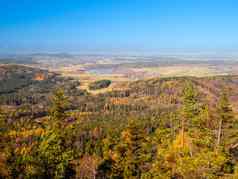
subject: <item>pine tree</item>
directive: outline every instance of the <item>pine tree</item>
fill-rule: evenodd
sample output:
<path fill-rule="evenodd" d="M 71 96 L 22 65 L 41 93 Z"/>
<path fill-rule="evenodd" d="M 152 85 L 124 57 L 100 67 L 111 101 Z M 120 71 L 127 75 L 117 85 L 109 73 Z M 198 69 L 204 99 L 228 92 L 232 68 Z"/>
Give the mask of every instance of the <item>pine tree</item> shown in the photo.
<path fill-rule="evenodd" d="M 1 107 L 0 108 L 0 132 L 4 132 L 3 131 L 5 127 L 5 123 L 6 117 L 4 112 L 3 111 Z"/>
<path fill-rule="evenodd" d="M 237 139 L 238 138 L 237 133 L 238 126 L 236 121 L 234 118 L 234 116 L 233 111 L 228 99 L 227 92 L 225 91 L 224 90 L 221 94 L 218 104 L 217 108 L 218 116 L 218 121 L 217 140 L 217 147 L 222 146 L 220 145 L 225 145 L 234 143 Z"/>
<path fill-rule="evenodd" d="M 3 146 L 4 148 L 5 141 L 6 143 L 5 139 L 4 139 L 7 128 L 6 121 L 6 115 L 0 106 L 0 148 L 1 150 Z"/>
<path fill-rule="evenodd" d="M 41 165 L 43 173 L 45 178 L 49 177 L 50 178 L 56 178 L 56 179 L 60 178 L 64 178 L 66 173 L 65 173 L 70 161 L 73 157 L 73 154 L 71 149 L 66 149 L 64 146 L 64 140 L 62 134 L 58 131 L 60 130 L 48 130 L 41 139 L 41 142 L 37 150 L 38 153 L 39 165 Z"/>
<path fill-rule="evenodd" d="M 50 119 L 54 124 L 55 125 L 59 127 L 59 123 L 61 123 L 63 119 L 65 119 L 67 117 L 67 113 L 66 115 L 65 111 L 69 105 L 69 103 L 68 99 L 65 95 L 63 90 L 61 89 L 57 89 L 54 93 L 52 97 L 51 103 L 50 114 Z"/>
<path fill-rule="evenodd" d="M 191 127 L 197 124 L 198 122 L 198 116 L 199 112 L 198 103 L 198 96 L 197 92 L 194 88 L 194 87 L 190 81 L 187 81 L 185 87 L 183 91 L 183 101 L 181 121 L 181 126 L 182 144 L 183 144 L 184 135 L 185 131 L 188 131 L 190 127 Z"/>
<path fill-rule="evenodd" d="M 66 148 L 65 143 L 65 133 L 67 132 L 67 128 L 64 130 L 62 130 L 62 124 L 63 120 L 67 117 L 66 110 L 68 108 L 69 102 L 62 89 L 57 89 L 54 93 L 51 100 L 51 107 L 49 111 L 50 116 L 50 123 L 49 128 L 47 125 L 44 135 L 42 135 L 39 146 L 37 150 L 38 154 L 38 159 L 42 169 L 45 176 L 43 177 L 58 178 L 64 178 L 66 174 L 66 169 L 69 165 L 69 161 L 72 160 L 73 155 L 71 149 Z"/>
<path fill-rule="evenodd" d="M 122 173 L 123 178 L 128 179 L 135 178 L 139 178 L 141 175 L 144 169 L 143 169 L 145 164 L 149 161 L 150 157 L 150 156 L 147 150 L 149 150 L 145 147 L 148 146 L 147 143 L 144 130 L 133 120 L 132 119 L 129 123 L 127 128 L 122 132 L 121 137 L 121 143 L 118 145 L 114 154 L 115 164 L 114 169 L 116 168 L 117 171 L 121 171 Z"/>

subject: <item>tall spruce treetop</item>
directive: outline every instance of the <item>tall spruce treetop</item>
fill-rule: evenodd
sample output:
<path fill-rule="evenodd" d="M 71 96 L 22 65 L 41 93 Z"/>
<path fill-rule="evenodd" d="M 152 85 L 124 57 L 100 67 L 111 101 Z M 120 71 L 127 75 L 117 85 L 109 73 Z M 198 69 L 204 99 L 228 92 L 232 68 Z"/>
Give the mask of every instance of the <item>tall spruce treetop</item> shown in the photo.
<path fill-rule="evenodd" d="M 192 118 L 199 113 L 198 108 L 198 94 L 193 85 L 190 81 L 187 81 L 185 87 L 183 91 L 183 107 L 182 111 L 184 116 L 187 120 Z"/>
<path fill-rule="evenodd" d="M 5 114 L 1 107 L 0 106 L 0 132 L 1 134 L 4 130 L 5 128 L 5 124 L 6 120 L 5 122 L 6 118 Z"/>
<path fill-rule="evenodd" d="M 237 120 L 235 120 L 232 108 L 229 102 L 228 95 L 227 91 L 223 90 L 220 97 L 217 108 L 218 116 L 218 128 L 217 144 L 218 146 L 222 144 L 225 145 L 231 144 L 238 141 L 235 141 L 238 139 L 237 132 L 238 127 Z"/>
<path fill-rule="evenodd" d="M 198 122 L 199 124 L 199 116 L 198 118 L 199 112 L 199 107 L 198 98 L 198 94 L 193 85 L 192 82 L 188 81 L 187 80 L 183 91 L 183 102 L 181 112 L 181 124 L 182 134 L 185 130 L 186 131 L 190 128 L 188 127 L 195 126 Z"/>
<path fill-rule="evenodd" d="M 222 118 L 223 122 L 231 121 L 229 120 L 233 119 L 233 114 L 231 106 L 229 102 L 227 92 L 225 91 L 224 90 L 221 94 L 220 99 L 219 97 L 218 108 L 218 113 L 221 120 Z"/>
<path fill-rule="evenodd" d="M 139 178 L 143 172 L 143 165 L 144 165 L 149 161 L 150 157 L 149 153 L 148 152 L 148 144 L 146 140 L 146 135 L 144 130 L 136 121 L 132 120 L 130 120 L 128 125 L 126 129 L 122 131 L 121 138 L 121 142 L 116 148 L 115 154 L 118 156 L 115 161 L 115 167 L 120 169 L 122 173 L 118 175 L 117 173 L 117 177 L 121 175 L 123 178 L 128 179 L 135 178 Z"/>
<path fill-rule="evenodd" d="M 50 110 L 50 116 L 51 120 L 58 121 L 60 121 L 66 118 L 67 115 L 66 115 L 65 111 L 67 108 L 69 104 L 68 98 L 65 95 L 63 90 L 61 89 L 57 89 L 54 93 L 52 97 L 52 102 L 51 100 L 52 104 Z"/>

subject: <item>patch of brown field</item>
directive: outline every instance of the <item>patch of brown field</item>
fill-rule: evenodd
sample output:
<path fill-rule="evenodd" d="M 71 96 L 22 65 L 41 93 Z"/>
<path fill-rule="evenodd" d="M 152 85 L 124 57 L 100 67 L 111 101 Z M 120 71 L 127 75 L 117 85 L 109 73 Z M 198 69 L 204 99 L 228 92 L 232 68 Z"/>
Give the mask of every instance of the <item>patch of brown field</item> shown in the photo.
<path fill-rule="evenodd" d="M 46 78 L 45 74 L 41 73 L 37 73 L 34 78 L 34 80 L 38 81 L 42 81 L 46 79 Z"/>

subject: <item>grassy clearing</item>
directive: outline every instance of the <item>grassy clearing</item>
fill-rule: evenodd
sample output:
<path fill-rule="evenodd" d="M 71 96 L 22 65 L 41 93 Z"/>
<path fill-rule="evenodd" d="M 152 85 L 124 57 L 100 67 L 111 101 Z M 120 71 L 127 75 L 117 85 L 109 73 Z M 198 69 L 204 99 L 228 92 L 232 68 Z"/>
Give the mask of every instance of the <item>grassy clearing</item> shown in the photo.
<path fill-rule="evenodd" d="M 170 66 L 156 67 L 146 68 L 134 69 L 135 72 L 143 72 L 154 75 L 154 76 L 167 77 L 172 77 L 187 76 L 202 77 L 218 75 L 224 75 L 224 74 L 215 69 L 210 67 L 206 65 L 180 65 L 178 66 Z"/>

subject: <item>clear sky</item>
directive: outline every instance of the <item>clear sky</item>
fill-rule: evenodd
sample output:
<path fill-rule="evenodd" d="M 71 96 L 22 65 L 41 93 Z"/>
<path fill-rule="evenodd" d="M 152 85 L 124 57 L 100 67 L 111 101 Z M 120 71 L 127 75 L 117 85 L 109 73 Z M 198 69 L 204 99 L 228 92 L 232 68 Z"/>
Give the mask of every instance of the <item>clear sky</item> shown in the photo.
<path fill-rule="evenodd" d="M 123 52 L 134 51 L 158 51 L 162 49 L 169 49 L 173 50 L 184 49 L 238 49 L 238 0 L 0 0 L 0 53 L 52 52 L 94 52 L 101 51 L 112 52 L 119 51 Z"/>

